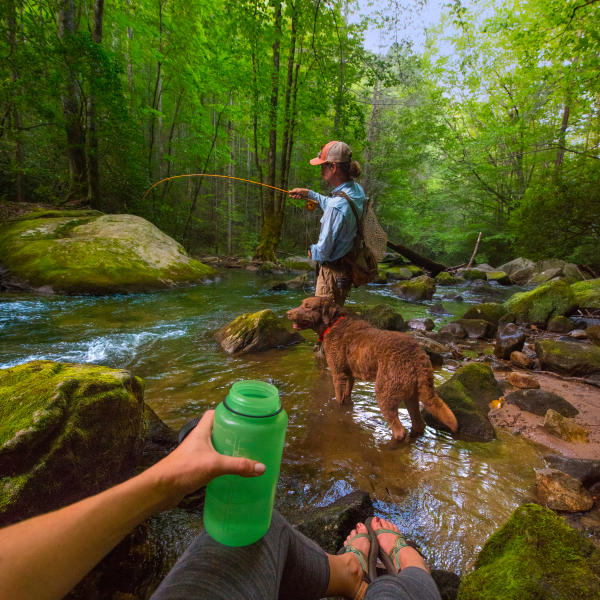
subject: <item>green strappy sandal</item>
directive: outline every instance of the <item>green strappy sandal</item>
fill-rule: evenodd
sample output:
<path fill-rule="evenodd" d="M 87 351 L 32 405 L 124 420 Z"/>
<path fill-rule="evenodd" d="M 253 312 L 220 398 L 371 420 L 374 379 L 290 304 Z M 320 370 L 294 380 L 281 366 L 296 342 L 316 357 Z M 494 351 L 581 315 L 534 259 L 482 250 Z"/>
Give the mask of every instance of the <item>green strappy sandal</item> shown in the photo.
<path fill-rule="evenodd" d="M 397 575 L 400 570 L 398 556 L 398 552 L 405 547 L 409 546 L 416 550 L 423 558 L 425 561 L 425 558 L 418 545 L 414 541 L 407 539 L 399 532 L 391 529 L 383 528 L 375 531 L 376 536 L 382 533 L 390 533 L 396 535 L 396 540 L 389 554 L 380 549 L 379 556 L 388 574 Z"/>

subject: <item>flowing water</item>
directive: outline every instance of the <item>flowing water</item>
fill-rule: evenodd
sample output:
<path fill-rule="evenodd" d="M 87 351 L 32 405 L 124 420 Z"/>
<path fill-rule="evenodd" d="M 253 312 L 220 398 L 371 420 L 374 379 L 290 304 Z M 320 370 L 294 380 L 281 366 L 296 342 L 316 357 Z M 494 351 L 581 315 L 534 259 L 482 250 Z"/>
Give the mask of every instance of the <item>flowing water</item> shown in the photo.
<path fill-rule="evenodd" d="M 227 356 L 212 337 L 212 332 L 243 313 L 269 308 L 280 314 L 299 304 L 305 294 L 300 291 L 271 292 L 267 287 L 273 280 L 238 271 L 228 271 L 216 282 L 196 287 L 154 293 L 103 297 L 47 297 L 0 294 L 0 369 L 36 359 L 93 363 L 130 370 L 145 380 L 145 399 L 166 423 L 175 428 L 220 402 L 236 379 L 263 379 L 277 386 L 290 419 L 282 467 L 282 479 L 277 502 L 282 513 L 290 515 L 298 508 L 327 504 L 358 488 L 371 493 L 377 513 L 398 523 L 408 535 L 421 544 L 432 566 L 459 572 L 469 568 L 486 538 L 522 503 L 531 499 L 535 467 L 542 466 L 541 451 L 520 438 L 499 432 L 498 439 L 490 443 L 465 443 L 428 428 L 424 437 L 394 450 L 387 447 L 390 433 L 377 408 L 373 383 L 356 383 L 353 393 L 353 406 L 337 407 L 329 373 L 318 368 L 311 353 L 316 334 L 304 332 L 306 341 L 293 347 L 237 357 Z M 438 288 L 439 293 L 430 303 L 408 304 L 394 297 L 388 286 L 370 286 L 352 292 L 349 304 L 391 303 L 406 318 L 430 316 L 439 324 L 453 317 L 428 315 L 427 308 L 449 292 L 460 293 L 465 302 L 442 301 L 448 312 L 460 316 L 472 302 L 501 300 L 515 291 L 501 288 Z M 437 384 L 449 376 L 450 371 L 436 371 Z M 399 411 L 404 426 L 411 426 L 406 410 Z"/>

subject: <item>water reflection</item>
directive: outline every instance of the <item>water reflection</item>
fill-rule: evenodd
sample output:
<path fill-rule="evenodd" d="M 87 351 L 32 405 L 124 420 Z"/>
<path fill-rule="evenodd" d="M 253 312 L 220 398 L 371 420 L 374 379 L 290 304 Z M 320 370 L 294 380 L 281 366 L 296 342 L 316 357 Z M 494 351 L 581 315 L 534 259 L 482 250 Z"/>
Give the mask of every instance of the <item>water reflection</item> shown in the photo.
<path fill-rule="evenodd" d="M 521 439 L 502 434 L 495 442 L 484 444 L 460 442 L 427 427 L 425 436 L 392 451 L 387 445 L 391 434 L 376 405 L 373 383 L 356 382 L 352 406 L 337 406 L 330 374 L 317 368 L 311 351 L 316 335 L 306 331 L 304 343 L 292 348 L 239 357 L 226 356 L 212 338 L 213 331 L 244 312 L 270 308 L 280 315 L 303 299 L 302 291 L 269 292 L 269 282 L 243 272 L 227 272 L 219 283 L 157 293 L 103 297 L 39 297 L 9 294 L 0 296 L 0 367 L 6 367 L 41 358 L 71 362 L 91 362 L 117 368 L 128 368 L 145 380 L 145 398 L 168 424 L 176 428 L 221 401 L 235 379 L 261 379 L 277 385 L 290 420 L 278 496 L 278 507 L 287 515 L 305 506 L 325 505 L 358 488 L 368 491 L 374 499 L 377 513 L 401 524 L 410 537 L 422 545 L 433 566 L 460 572 L 471 565 L 481 544 L 498 525 L 502 524 L 519 504 L 528 499 L 534 478 L 532 468 L 543 464 L 537 450 Z M 406 318 L 429 316 L 439 325 L 452 317 L 428 314 L 427 308 L 446 294 L 459 292 L 466 302 L 442 301 L 455 315 L 462 315 L 471 302 L 490 299 L 476 288 L 442 288 L 430 303 L 412 304 L 400 301 L 383 285 L 352 291 L 350 304 L 390 303 Z M 435 373 L 437 385 L 451 374 L 447 369 Z M 404 427 L 411 427 L 407 411 L 399 411 Z M 515 290 L 498 289 L 494 294 L 509 294 Z"/>

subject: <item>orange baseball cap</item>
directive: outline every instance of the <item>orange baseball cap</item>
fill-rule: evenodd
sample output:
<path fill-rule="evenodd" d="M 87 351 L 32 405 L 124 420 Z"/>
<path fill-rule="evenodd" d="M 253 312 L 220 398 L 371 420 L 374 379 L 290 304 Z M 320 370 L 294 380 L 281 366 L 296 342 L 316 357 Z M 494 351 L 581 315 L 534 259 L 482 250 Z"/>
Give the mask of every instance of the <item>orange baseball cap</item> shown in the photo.
<path fill-rule="evenodd" d="M 346 143 L 339 141 L 330 141 L 324 146 L 322 148 L 317 157 L 310 160 L 310 165 L 318 165 L 326 163 L 347 163 L 351 161 L 352 155 L 350 148 Z"/>

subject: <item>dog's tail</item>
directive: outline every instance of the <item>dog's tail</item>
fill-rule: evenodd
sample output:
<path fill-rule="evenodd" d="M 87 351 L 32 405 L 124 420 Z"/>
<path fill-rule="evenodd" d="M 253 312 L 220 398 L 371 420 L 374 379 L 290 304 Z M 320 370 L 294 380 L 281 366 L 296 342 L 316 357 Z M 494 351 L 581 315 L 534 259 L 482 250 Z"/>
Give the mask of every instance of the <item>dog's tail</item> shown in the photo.
<path fill-rule="evenodd" d="M 419 397 L 420 401 L 428 412 L 439 421 L 445 425 L 455 434 L 458 429 L 458 423 L 455 415 L 445 402 L 439 397 L 434 388 L 433 375 L 433 371 L 429 363 L 424 368 L 420 368 L 417 382 Z"/>

